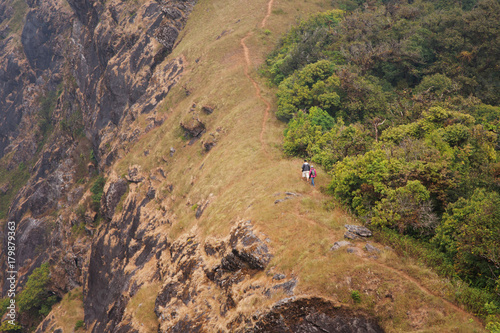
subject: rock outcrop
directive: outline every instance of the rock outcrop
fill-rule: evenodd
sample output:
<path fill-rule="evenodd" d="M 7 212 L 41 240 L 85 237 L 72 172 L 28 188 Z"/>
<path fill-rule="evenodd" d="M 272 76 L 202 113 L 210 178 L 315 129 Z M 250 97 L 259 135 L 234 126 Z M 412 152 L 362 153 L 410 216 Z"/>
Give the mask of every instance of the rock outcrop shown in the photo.
<path fill-rule="evenodd" d="M 344 332 L 373 333 L 384 332 L 378 324 L 371 318 L 365 314 L 338 306 L 320 298 L 309 298 L 295 299 L 291 298 L 274 306 L 271 310 L 260 318 L 253 328 L 246 332 L 256 333 L 273 332 L 277 333 L 294 332 L 300 333 L 313 332 Z"/>

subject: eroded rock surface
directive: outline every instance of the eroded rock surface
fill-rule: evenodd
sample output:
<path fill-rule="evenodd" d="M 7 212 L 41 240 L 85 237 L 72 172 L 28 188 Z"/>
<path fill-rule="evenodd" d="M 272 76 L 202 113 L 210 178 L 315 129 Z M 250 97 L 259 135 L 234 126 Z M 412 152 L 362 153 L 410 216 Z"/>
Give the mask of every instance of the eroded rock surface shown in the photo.
<path fill-rule="evenodd" d="M 328 332 L 359 333 L 378 333 L 383 331 L 375 320 L 363 313 L 340 307 L 320 298 L 305 298 L 301 299 L 292 299 L 279 303 L 271 309 L 268 313 L 264 314 L 254 327 L 246 332 L 259 333 L 269 332 L 278 333 L 286 333 L 290 332 L 299 333 Z"/>

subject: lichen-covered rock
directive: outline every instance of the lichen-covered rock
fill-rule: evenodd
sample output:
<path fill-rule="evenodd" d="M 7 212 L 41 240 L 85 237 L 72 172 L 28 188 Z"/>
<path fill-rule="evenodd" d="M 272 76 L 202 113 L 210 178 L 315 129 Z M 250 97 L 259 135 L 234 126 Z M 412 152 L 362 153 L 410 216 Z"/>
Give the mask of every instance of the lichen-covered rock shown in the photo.
<path fill-rule="evenodd" d="M 339 242 L 335 242 L 333 246 L 329 249 L 332 251 L 337 250 L 343 247 L 348 246 L 352 246 L 352 243 L 351 243 L 347 241 L 337 241 Z"/>
<path fill-rule="evenodd" d="M 354 225 L 347 225 L 346 223 L 345 227 L 348 231 L 356 235 L 363 237 L 370 237 L 372 236 L 372 232 L 367 228 L 362 226 Z"/>

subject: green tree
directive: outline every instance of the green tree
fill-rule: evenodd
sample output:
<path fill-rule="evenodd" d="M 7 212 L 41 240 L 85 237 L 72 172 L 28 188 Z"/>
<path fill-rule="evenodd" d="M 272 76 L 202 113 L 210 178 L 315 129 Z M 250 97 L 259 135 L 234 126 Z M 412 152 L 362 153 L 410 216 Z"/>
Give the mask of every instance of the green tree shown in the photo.
<path fill-rule="evenodd" d="M 486 287 L 492 290 L 496 287 L 496 281 L 500 275 L 500 229 L 500 195 L 496 192 L 489 192 L 484 189 L 476 189 L 469 199 L 461 198 L 455 203 L 450 205 L 448 210 L 443 216 L 443 222 L 437 229 L 433 242 L 454 259 L 456 268 L 460 275 L 470 280 L 475 284 L 482 287 Z"/>
<path fill-rule="evenodd" d="M 18 296 L 17 303 L 20 312 L 38 313 L 44 316 L 48 314 L 52 305 L 57 302 L 57 297 L 50 292 L 47 287 L 50 281 L 50 271 L 48 263 L 44 263 L 40 267 L 36 268 L 30 276 L 22 292 Z"/>
<path fill-rule="evenodd" d="M 11 333 L 22 332 L 22 328 L 19 324 L 15 324 L 13 325 L 8 322 L 10 321 L 5 321 L 1 323 L 0 328 L 0 332 L 5 333 Z"/>
<path fill-rule="evenodd" d="M 338 78 L 334 73 L 335 68 L 332 62 L 324 60 L 306 66 L 302 69 L 286 79 L 279 85 L 278 92 L 278 109 L 276 114 L 279 119 L 288 121 L 300 110 L 309 110 L 312 106 L 317 106 L 328 112 L 330 115 L 334 115 L 340 103 L 340 98 L 337 92 L 340 82 Z"/>

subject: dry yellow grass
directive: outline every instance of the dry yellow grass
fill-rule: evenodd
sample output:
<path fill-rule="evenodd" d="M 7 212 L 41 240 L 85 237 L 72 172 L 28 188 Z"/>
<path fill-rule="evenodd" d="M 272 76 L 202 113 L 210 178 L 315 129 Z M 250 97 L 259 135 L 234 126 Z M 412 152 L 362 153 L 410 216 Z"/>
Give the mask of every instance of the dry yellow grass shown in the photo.
<path fill-rule="evenodd" d="M 127 305 L 125 312 L 125 316 L 129 315 L 133 317 L 140 332 L 157 332 L 159 323 L 156 315 L 154 312 L 155 301 L 157 295 L 160 290 L 161 285 L 158 281 L 150 284 L 142 286 L 130 300 Z"/>
<path fill-rule="evenodd" d="M 51 314 L 55 318 L 50 322 L 54 323 L 52 326 L 57 329 L 57 328 L 61 328 L 63 332 L 84 332 L 83 327 L 75 331 L 75 326 L 78 321 L 83 320 L 84 315 L 82 289 L 83 288 L 79 287 L 72 290 L 66 294 L 63 298 L 60 303 L 56 304 L 53 308 Z"/>
<path fill-rule="evenodd" d="M 330 199 L 320 192 L 319 187 L 328 185 L 329 177 L 319 169 L 316 189 L 300 179 L 301 159 L 283 158 L 280 147 L 284 125 L 271 114 L 263 127 L 266 105 L 263 99 L 275 105 L 275 88 L 269 87 L 258 74 L 258 68 L 277 41 L 277 37 L 288 29 L 298 18 L 329 8 L 329 1 L 308 1 L 288 0 L 274 1 L 272 11 L 264 26 L 272 33 L 264 33 L 260 25 L 267 12 L 267 0 L 243 1 L 202 0 L 198 2 L 181 36 L 182 40 L 166 61 L 183 56 L 188 61 L 183 78 L 173 89 L 158 112 L 168 117 L 162 126 L 146 134 L 115 167 L 116 174 L 124 174 L 130 165 L 140 164 L 146 174 L 160 165 L 166 172 L 168 177 L 159 187 L 163 202 L 169 202 L 168 209 L 175 218 L 167 236 L 172 240 L 194 228 L 204 237 L 225 237 L 234 223 L 241 220 L 252 220 L 257 230 L 271 239 L 271 246 L 274 257 L 270 265 L 273 270 L 297 277 L 299 282 L 296 293 L 307 295 L 319 295 L 337 302 L 362 308 L 376 316 L 387 332 L 417 331 L 483 331 L 480 324 L 441 299 L 440 288 L 443 284 L 439 278 L 424 268 L 407 264 L 390 251 L 379 254 L 378 259 L 368 258 L 362 249 L 363 243 L 356 243 L 362 256 L 347 253 L 343 250 L 333 252 L 329 250 L 333 243 L 343 238 L 344 224 L 356 222 L 354 218 L 340 209 L 326 210 L 325 205 Z M 219 129 L 218 144 L 209 152 L 204 152 L 199 141 L 191 145 L 183 138 L 179 124 L 188 114 L 193 103 L 200 118 L 206 125 L 208 134 Z M 207 200 L 211 201 L 200 219 L 196 219 L 194 206 Z M 283 198 L 286 190 L 302 195 L 277 204 L 274 200 Z M 241 303 L 242 310 L 260 305 L 257 298 Z M 250 65 L 247 69 L 241 41 L 243 37 L 249 52 Z M 215 107 L 213 115 L 204 115 L 200 110 L 205 103 Z M 258 97 L 254 86 L 245 74 L 246 67 L 250 76 L 259 85 L 262 98 Z M 350 296 L 353 289 L 361 292 L 361 303 L 355 304 Z M 172 194 L 165 190 L 168 183 L 173 185 Z M 170 147 L 174 147 L 176 152 L 173 157 L 169 156 Z M 143 153 L 145 148 L 151 152 L 146 158 Z"/>

